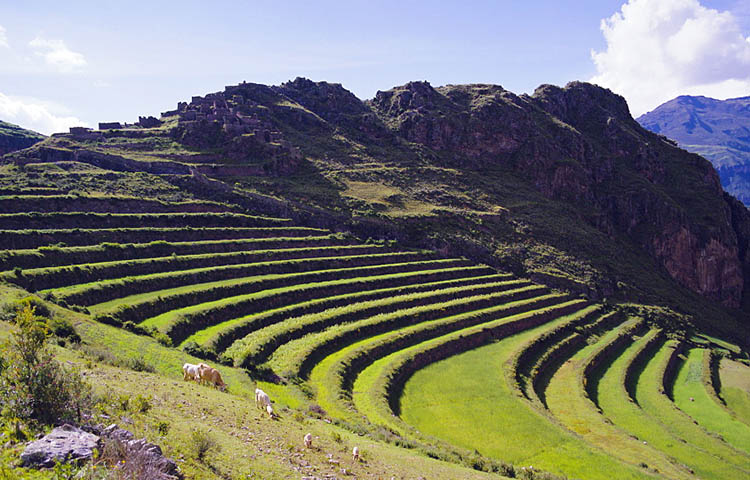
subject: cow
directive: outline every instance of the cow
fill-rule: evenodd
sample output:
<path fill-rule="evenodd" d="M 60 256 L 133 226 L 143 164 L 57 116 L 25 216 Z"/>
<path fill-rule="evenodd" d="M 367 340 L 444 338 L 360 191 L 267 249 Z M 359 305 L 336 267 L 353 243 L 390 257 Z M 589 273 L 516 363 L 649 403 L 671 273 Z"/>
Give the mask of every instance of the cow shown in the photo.
<path fill-rule="evenodd" d="M 312 437 L 311 433 L 307 433 L 303 438 L 305 447 L 307 448 L 311 448 L 312 446 L 312 441 L 313 437 Z"/>
<path fill-rule="evenodd" d="M 206 365 L 201 363 L 197 365 L 188 363 L 183 364 L 183 380 L 186 381 L 191 380 L 200 381 L 199 370 L 202 365 Z"/>
<path fill-rule="evenodd" d="M 200 364 L 199 371 L 199 376 L 201 383 L 205 382 L 209 383 L 218 388 L 222 391 L 226 391 L 227 385 L 223 381 L 220 374 L 218 370 L 205 364 Z"/>
<path fill-rule="evenodd" d="M 356 445 L 355 447 L 353 447 L 352 453 L 353 461 L 359 461 L 359 449 Z"/>
<path fill-rule="evenodd" d="M 255 395 L 256 407 L 263 409 L 267 406 L 271 406 L 271 401 L 269 396 L 260 388 L 256 388 Z"/>

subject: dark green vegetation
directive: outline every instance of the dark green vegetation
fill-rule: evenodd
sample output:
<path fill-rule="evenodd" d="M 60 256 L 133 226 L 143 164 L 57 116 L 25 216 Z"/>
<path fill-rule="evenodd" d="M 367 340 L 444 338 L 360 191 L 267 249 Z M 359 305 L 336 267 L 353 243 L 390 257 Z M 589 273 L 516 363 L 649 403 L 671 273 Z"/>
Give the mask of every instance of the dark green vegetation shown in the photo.
<path fill-rule="evenodd" d="M 36 132 L 24 129 L 16 125 L 0 121 L 0 155 L 19 150 L 29 147 L 43 140 L 45 136 Z"/>
<path fill-rule="evenodd" d="M 700 155 L 711 161 L 720 176 L 723 188 L 746 205 L 750 205 L 750 110 L 750 97 L 721 100 L 700 96 L 680 96 L 661 105 L 654 110 L 643 115 L 637 119 L 645 128 L 674 140 L 683 148 Z"/>
<path fill-rule="evenodd" d="M 414 82 L 361 102 L 340 86 L 299 79 L 277 87 L 241 84 L 166 112 L 160 125 L 57 135 L 31 148 L 5 156 L 0 167 L 0 280 L 7 309 L 28 294 L 53 314 L 49 329 L 83 341 L 75 350 L 59 349 L 72 363 L 89 363 L 95 389 L 124 392 L 143 381 L 155 390 L 156 414 L 138 416 L 136 427 L 152 440 L 163 440 L 170 455 L 189 457 L 184 470 L 196 478 L 244 478 L 252 471 L 267 479 L 307 473 L 304 463 L 343 474 L 324 454 L 348 455 L 354 444 L 371 452 L 364 463 L 345 466 L 359 476 L 403 477 L 417 472 L 430 478 L 514 477 L 665 478 L 743 478 L 750 470 L 750 453 L 737 446 L 746 439 L 747 387 L 731 373 L 747 365 L 748 257 L 750 215 L 742 205 L 723 195 L 711 165 L 638 127 L 621 98 L 589 85 L 543 86 L 532 96 L 518 96 L 492 85 L 433 87 Z M 216 364 L 230 388 L 225 394 L 178 382 L 183 362 Z M 251 406 L 255 384 L 268 391 L 281 418 L 272 421 Z M 305 428 L 326 439 L 324 450 L 300 451 Z M 249 446 L 269 455 L 235 458 Z M 731 436 L 721 440 L 712 431 L 731 425 Z"/>

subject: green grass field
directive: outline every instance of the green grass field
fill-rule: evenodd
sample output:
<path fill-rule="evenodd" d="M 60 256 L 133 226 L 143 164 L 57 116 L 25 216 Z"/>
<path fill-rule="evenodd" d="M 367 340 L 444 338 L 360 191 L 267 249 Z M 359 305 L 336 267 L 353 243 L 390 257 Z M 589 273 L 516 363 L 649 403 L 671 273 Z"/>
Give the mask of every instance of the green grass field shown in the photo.
<path fill-rule="evenodd" d="M 719 461 L 745 469 L 750 465 L 750 456 L 735 448 L 711 434 L 699 425 L 690 417 L 676 406 L 665 393 L 662 383 L 663 372 L 669 357 L 677 346 L 677 341 L 669 340 L 664 343 L 647 363 L 637 378 L 636 397 L 638 404 L 655 422 L 659 422 L 662 428 L 677 438 L 682 440 L 693 446 L 718 457 Z"/>
<path fill-rule="evenodd" d="M 635 341 L 614 359 L 603 374 L 598 384 L 597 397 L 604 416 L 638 440 L 645 441 L 651 446 L 690 468 L 701 478 L 712 479 L 746 479 L 750 472 L 735 465 L 728 464 L 710 453 L 684 441 L 667 430 L 662 423 L 651 417 L 635 403 L 629 397 L 624 385 L 626 369 L 645 345 L 661 332 L 652 330 Z M 750 463 L 746 466 L 750 468 Z"/>
<path fill-rule="evenodd" d="M 565 319 L 558 319 L 550 323 L 433 364 L 417 372 L 407 383 L 401 398 L 401 417 L 424 434 L 431 435 L 468 449 L 475 449 L 487 456 L 520 465 L 527 465 L 579 478 L 595 479 L 628 478 L 650 478 L 644 470 L 620 462 L 557 425 L 544 415 L 516 396 L 507 382 L 503 369 L 518 345 Z M 354 392 L 362 392 L 362 383 L 356 382 Z M 379 362 L 388 362 L 387 357 L 370 367 L 376 369 Z"/>
<path fill-rule="evenodd" d="M 582 373 L 585 364 L 590 361 L 596 350 L 615 340 L 624 329 L 637 325 L 641 319 L 630 319 L 617 328 L 611 330 L 576 352 L 554 372 L 546 389 L 545 396 L 549 410 L 568 428 L 583 438 L 587 443 L 596 446 L 627 463 L 673 479 L 686 479 L 691 477 L 690 471 L 669 460 L 664 454 L 645 443 L 628 435 L 624 430 L 606 420 L 587 396 L 584 387 Z"/>
<path fill-rule="evenodd" d="M 255 407 L 253 399 L 255 384 L 242 370 L 220 367 L 224 378 L 230 386 L 228 393 L 182 380 L 182 363 L 200 361 L 177 350 L 164 347 L 147 337 L 140 337 L 123 330 L 93 322 L 85 316 L 53 307 L 55 313 L 71 320 L 82 337 L 84 346 L 80 349 L 53 347 L 59 361 L 80 367 L 97 393 L 111 399 L 105 408 L 109 423 L 117 423 L 161 446 L 166 455 L 176 459 L 186 478 L 197 480 L 228 478 L 280 480 L 306 475 L 341 475 L 344 467 L 352 478 L 389 478 L 408 479 L 416 471 L 427 478 L 445 480 L 458 478 L 476 480 L 501 477 L 476 471 L 456 464 L 432 459 L 414 452 L 355 434 L 290 408 L 276 392 L 265 384 L 261 384 L 272 396 L 279 417 L 273 421 Z M 19 446 L 1 448 L 0 463 L 0 478 L 60 480 L 52 471 L 35 472 L 23 469 L 5 470 L 21 451 Z M 220 447 L 204 463 L 193 457 L 188 440 L 193 430 L 207 431 Z M 100 362 L 90 352 L 106 353 L 108 362 L 141 359 L 154 369 L 154 373 L 130 370 Z M 125 411 L 115 406 L 121 399 L 135 396 L 137 392 L 145 395 L 152 407 L 145 413 Z M 0 342 L 6 341 L 13 329 L 10 324 L 0 321 Z M 0 287 L 2 298 L 7 299 L 23 295 L 18 289 Z M 314 435 L 314 447 L 306 450 L 301 439 L 308 431 Z M 362 462 L 352 462 L 351 449 L 355 444 L 361 449 Z M 159 424 L 166 424 L 168 433 L 159 433 Z"/>
<path fill-rule="evenodd" d="M 674 394 L 675 404 L 708 430 L 719 435 L 731 445 L 746 453 L 750 453 L 750 426 L 735 419 L 724 409 L 716 403 L 714 399 L 710 397 L 702 380 L 703 376 L 703 356 L 709 353 L 706 349 L 694 348 L 686 352 L 686 359 L 681 365 L 674 384 Z"/>
<path fill-rule="evenodd" d="M 750 368 L 745 364 L 725 358 L 721 362 L 720 367 L 721 389 L 721 397 L 725 401 L 728 408 L 735 414 L 737 419 L 750 426 Z"/>

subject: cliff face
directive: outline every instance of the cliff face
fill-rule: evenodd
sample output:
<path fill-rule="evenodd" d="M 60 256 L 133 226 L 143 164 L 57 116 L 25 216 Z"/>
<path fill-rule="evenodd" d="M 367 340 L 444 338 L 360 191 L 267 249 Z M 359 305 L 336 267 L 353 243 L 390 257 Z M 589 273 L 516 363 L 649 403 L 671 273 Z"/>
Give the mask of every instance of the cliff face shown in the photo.
<path fill-rule="evenodd" d="M 406 140 L 427 146 L 445 164 L 478 170 L 497 164 L 509 166 L 530 180 L 540 192 L 551 198 L 565 200 L 592 212 L 587 219 L 609 235 L 627 235 L 660 262 L 673 278 L 690 289 L 730 307 L 740 307 L 748 264 L 738 245 L 747 242 L 746 232 L 732 225 L 732 208 L 725 198 L 717 175 L 710 163 L 698 156 L 682 151 L 642 128 L 631 116 L 625 100 L 607 90 L 589 84 L 574 82 L 563 88 L 546 85 L 539 87 L 532 96 L 517 96 L 493 85 L 470 85 L 433 88 L 425 82 L 414 82 L 385 92 L 379 92 L 370 104 L 387 125 Z"/>
<path fill-rule="evenodd" d="M 45 137 L 38 133 L 24 129 L 16 125 L 0 121 L 0 156 L 15 151 L 27 148 L 43 140 Z"/>

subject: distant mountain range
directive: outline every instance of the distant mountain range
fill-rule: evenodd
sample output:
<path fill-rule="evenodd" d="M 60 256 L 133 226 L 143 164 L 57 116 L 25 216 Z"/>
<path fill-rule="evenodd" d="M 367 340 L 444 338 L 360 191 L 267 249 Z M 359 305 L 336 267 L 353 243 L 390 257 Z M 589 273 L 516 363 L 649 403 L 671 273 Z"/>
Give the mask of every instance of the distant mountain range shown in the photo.
<path fill-rule="evenodd" d="M 680 147 L 703 156 L 712 162 L 719 174 L 722 185 L 725 190 L 742 201 L 746 206 L 750 206 L 750 96 L 725 100 L 723 101 L 701 96 L 680 96 L 663 104 L 654 110 L 639 117 L 637 121 L 647 129 L 677 141 Z"/>
<path fill-rule="evenodd" d="M 29 147 L 42 140 L 46 137 L 39 133 L 29 130 L 23 129 L 22 127 L 6 122 L 0 121 L 0 155 Z"/>

